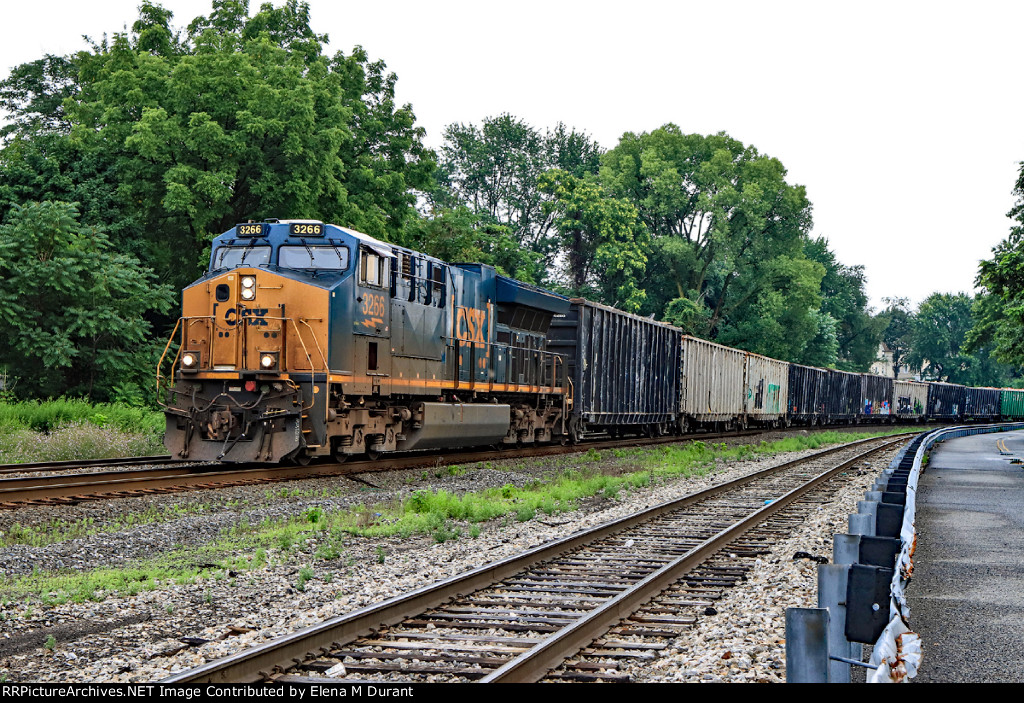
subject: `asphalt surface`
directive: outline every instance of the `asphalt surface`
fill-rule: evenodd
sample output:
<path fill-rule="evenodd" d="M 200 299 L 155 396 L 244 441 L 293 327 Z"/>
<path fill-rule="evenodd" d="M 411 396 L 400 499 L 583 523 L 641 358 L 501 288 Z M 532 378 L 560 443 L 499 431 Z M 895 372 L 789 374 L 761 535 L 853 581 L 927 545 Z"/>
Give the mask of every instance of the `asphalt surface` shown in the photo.
<path fill-rule="evenodd" d="M 916 522 L 918 537 L 914 576 L 907 590 L 911 627 L 922 636 L 923 661 L 915 682 L 1024 682 L 1024 464 L 1013 464 L 1013 459 L 1024 460 L 1024 431 L 957 438 L 932 449 L 930 461 L 919 482 Z"/>

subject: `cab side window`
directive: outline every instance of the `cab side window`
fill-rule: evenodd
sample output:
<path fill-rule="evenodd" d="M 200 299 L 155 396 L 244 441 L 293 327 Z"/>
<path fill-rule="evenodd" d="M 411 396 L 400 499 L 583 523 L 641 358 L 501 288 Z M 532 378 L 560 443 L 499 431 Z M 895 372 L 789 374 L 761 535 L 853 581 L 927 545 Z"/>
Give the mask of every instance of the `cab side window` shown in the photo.
<path fill-rule="evenodd" d="M 360 282 L 367 285 L 377 287 L 385 287 L 387 284 L 387 271 L 385 270 L 383 257 L 375 253 L 364 250 L 361 252 L 360 273 Z"/>

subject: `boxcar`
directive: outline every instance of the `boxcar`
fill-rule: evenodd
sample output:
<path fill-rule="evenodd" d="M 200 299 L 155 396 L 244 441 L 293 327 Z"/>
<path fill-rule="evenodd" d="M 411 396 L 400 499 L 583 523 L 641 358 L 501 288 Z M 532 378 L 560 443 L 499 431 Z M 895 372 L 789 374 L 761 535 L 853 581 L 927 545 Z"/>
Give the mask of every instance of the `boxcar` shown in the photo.
<path fill-rule="evenodd" d="M 856 421 L 860 411 L 861 395 L 860 378 L 859 374 L 834 370 L 830 370 L 829 374 L 826 401 L 826 412 L 829 423 L 842 422 L 852 423 Z"/>
<path fill-rule="evenodd" d="M 788 372 L 789 363 L 754 354 L 748 353 L 746 362 L 745 403 L 746 422 L 764 425 L 775 425 L 784 424 L 786 417 L 786 404 L 788 400 Z"/>
<path fill-rule="evenodd" d="M 675 430 L 680 397 L 680 375 L 681 329 L 581 299 L 572 299 L 568 314 L 553 319 L 548 335 L 548 350 L 565 356 L 574 399 L 569 422 L 570 435 L 575 441 L 589 432 L 660 434 Z"/>
<path fill-rule="evenodd" d="M 682 369 L 680 415 L 686 425 L 723 428 L 731 428 L 734 424 L 742 422 L 745 409 L 743 389 L 746 360 L 746 352 L 694 337 L 683 335 L 682 340 Z"/>
<path fill-rule="evenodd" d="M 921 420 L 924 416 L 928 400 L 928 383 L 896 380 L 894 384 L 894 410 L 897 417 L 901 419 Z"/>
<path fill-rule="evenodd" d="M 963 418 L 982 421 L 993 421 L 999 418 L 1000 412 L 1000 402 L 999 389 L 993 388 L 977 388 L 967 387 L 964 392 L 965 400 Z"/>
<path fill-rule="evenodd" d="M 861 420 L 869 422 L 887 421 L 891 419 L 892 413 L 892 400 L 894 388 L 894 379 L 870 374 L 861 374 L 861 397 L 860 408 Z"/>
<path fill-rule="evenodd" d="M 1024 389 L 1005 389 L 1000 389 L 1000 416 L 1005 420 L 1024 419 Z"/>
<path fill-rule="evenodd" d="M 789 367 L 788 392 L 788 412 L 790 421 L 795 424 L 812 425 L 824 423 L 825 413 L 825 403 L 829 371 L 825 369 L 800 365 L 791 363 Z"/>
<path fill-rule="evenodd" d="M 937 382 L 929 382 L 928 405 L 927 416 L 932 419 L 957 420 L 962 416 L 965 404 L 965 387 L 961 385 Z"/>

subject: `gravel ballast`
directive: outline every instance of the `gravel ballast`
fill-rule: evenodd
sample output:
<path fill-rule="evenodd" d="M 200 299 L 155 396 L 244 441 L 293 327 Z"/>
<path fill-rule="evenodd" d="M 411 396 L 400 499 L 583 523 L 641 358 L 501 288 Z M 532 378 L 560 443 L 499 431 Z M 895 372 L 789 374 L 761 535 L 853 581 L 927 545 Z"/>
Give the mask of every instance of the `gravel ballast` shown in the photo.
<path fill-rule="evenodd" d="M 149 682 L 276 637 L 525 550 L 530 547 L 813 451 L 718 465 L 713 474 L 668 482 L 583 502 L 579 510 L 518 522 L 512 517 L 483 524 L 478 537 L 472 538 L 463 524 L 461 537 L 440 543 L 427 534 L 404 538 L 344 538 L 340 554 L 328 559 L 316 558 L 316 542 L 266 550 L 267 565 L 252 569 L 222 570 L 187 584 L 160 584 L 157 588 L 94 602 L 56 604 L 36 596 L 0 603 L 0 672 L 8 681 Z M 30 574 L 130 566 L 133 561 L 183 549 L 201 562 L 203 545 L 220 538 L 234 525 L 297 516 L 318 508 L 326 513 L 406 497 L 414 491 L 433 488 L 459 493 L 510 484 L 522 486 L 582 459 L 565 456 L 551 461 L 504 461 L 466 466 L 464 473 L 405 471 L 307 480 L 264 486 L 250 486 L 22 510 L 0 514 L 0 531 L 89 519 L 98 532 L 43 546 L 11 546 L 0 549 L 0 567 L 8 578 Z M 846 531 L 846 517 L 892 455 L 888 452 L 846 473 L 847 485 L 805 521 L 799 534 L 779 543 L 771 555 L 762 557 L 741 587 L 733 588 L 716 605 L 718 614 L 700 619 L 690 634 L 671 643 L 663 658 L 628 668 L 636 681 L 780 681 L 784 679 L 784 608 L 816 604 L 816 562 L 792 558 L 799 551 L 831 557 L 831 534 Z M 629 462 L 605 452 L 599 461 L 588 460 L 585 468 L 611 472 L 629 470 Z M 162 516 L 158 521 L 124 527 L 126 515 L 145 512 Z M 239 560 L 253 559 L 252 549 L 238 553 Z"/>

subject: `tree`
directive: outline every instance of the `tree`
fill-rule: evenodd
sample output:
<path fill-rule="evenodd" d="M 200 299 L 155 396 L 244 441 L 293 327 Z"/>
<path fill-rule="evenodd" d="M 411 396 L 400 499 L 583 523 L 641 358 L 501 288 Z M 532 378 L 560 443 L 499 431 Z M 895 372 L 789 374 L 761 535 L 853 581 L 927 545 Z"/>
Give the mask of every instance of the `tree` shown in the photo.
<path fill-rule="evenodd" d="M 539 188 L 541 174 L 551 169 L 559 169 L 577 178 L 598 171 L 600 147 L 584 134 L 567 128 L 561 123 L 554 129 L 543 133 L 512 115 L 502 114 L 485 120 L 479 125 L 451 124 L 444 131 L 445 144 L 441 147 L 436 177 L 438 187 L 429 195 L 433 206 L 439 210 L 463 206 L 495 223 L 506 227 L 523 247 L 540 255 L 542 263 L 533 278 L 540 281 L 556 262 L 558 246 L 553 230 L 555 214 L 553 209 L 543 207 L 552 197 Z"/>
<path fill-rule="evenodd" d="M 802 250 L 811 222 L 811 208 L 803 187 L 788 184 L 782 163 L 722 133 L 708 136 L 683 133 L 677 126 L 670 124 L 647 134 L 628 133 L 602 159 L 601 182 L 610 194 L 633 204 L 652 239 L 650 260 L 642 286 L 648 292 L 641 313 L 658 315 L 665 314 L 698 335 L 755 351 L 797 360 L 823 328 L 815 314 L 820 304 L 818 291 L 823 267 L 807 259 Z"/>
<path fill-rule="evenodd" d="M 450 262 L 477 262 L 493 265 L 500 273 L 527 282 L 536 283 L 531 277 L 539 266 L 539 256 L 532 252 L 522 249 L 506 227 L 494 223 L 462 206 L 452 210 L 444 210 L 419 218 L 408 223 L 405 234 L 397 243 Z"/>
<path fill-rule="evenodd" d="M 638 220 L 636 209 L 630 203 L 609 196 L 594 178 L 580 178 L 560 169 L 552 169 L 539 178 L 539 191 L 553 197 L 552 201 L 544 203 L 544 212 L 554 215 L 553 223 L 558 236 L 559 252 L 567 264 L 566 292 L 574 296 L 587 297 L 630 312 L 638 311 L 646 295 L 641 286 L 641 279 L 646 268 L 648 240 L 646 231 Z"/>
<path fill-rule="evenodd" d="M 922 374 L 929 379 L 975 386 L 1004 385 L 1008 370 L 991 357 L 988 349 L 981 349 L 972 354 L 968 351 L 966 343 L 968 333 L 974 325 L 973 311 L 975 307 L 975 301 L 965 293 L 953 294 L 934 293 L 921 303 L 912 321 L 912 346 L 907 358 L 911 365 L 922 368 Z"/>
<path fill-rule="evenodd" d="M 241 221 L 274 217 L 312 217 L 351 226 L 381 238 L 397 238 L 415 214 L 416 192 L 429 189 L 434 163 L 409 106 L 397 107 L 394 100 L 395 76 L 380 62 L 370 62 L 362 49 L 328 58 L 321 49 L 327 38 L 311 30 L 308 4 L 290 0 L 277 9 L 267 4 L 250 18 L 247 1 L 214 0 L 211 16 L 193 19 L 186 34 L 171 28 L 171 12 L 145 1 L 129 32 L 116 34 L 67 59 L 22 67 L 0 86 L 3 107 L 22 112 L 0 158 L 0 202 L 14 203 L 32 199 L 71 199 L 83 204 L 83 222 L 104 226 L 117 245 L 158 270 L 177 288 L 196 278 L 211 238 Z"/>
<path fill-rule="evenodd" d="M 161 344 L 154 341 L 147 313 L 168 311 L 174 299 L 170 287 L 157 284 L 152 271 L 140 266 L 136 258 L 116 251 L 104 231 L 80 225 L 75 203 L 47 202 L 15 206 L 0 230 L 0 334 L 7 341 L 0 351 L 0 367 L 20 380 L 16 392 L 26 396 L 82 395 L 99 400 L 113 400 L 126 395 L 134 397 L 151 385 L 152 372 Z"/>
<path fill-rule="evenodd" d="M 994 248 L 992 259 L 981 261 L 976 284 L 991 296 L 982 296 L 978 319 L 969 341 L 971 348 L 994 344 L 994 352 L 999 360 L 1018 367 L 1024 364 L 1024 162 L 1021 162 L 1021 169 L 1013 191 L 1016 198 L 1015 206 L 1006 215 L 1016 221 L 1007 238 Z"/>
<path fill-rule="evenodd" d="M 882 298 L 887 307 L 881 314 L 885 322 L 882 339 L 892 354 L 893 371 L 894 377 L 898 377 L 901 367 L 906 365 L 906 357 L 910 350 L 914 317 L 909 308 L 909 298 Z"/>
<path fill-rule="evenodd" d="M 824 275 L 820 284 L 821 305 L 820 312 L 829 316 L 834 320 L 838 353 L 834 365 L 841 370 L 864 373 L 876 359 L 885 321 L 873 316 L 869 307 L 865 286 L 866 281 L 863 266 L 847 266 L 840 263 L 833 252 L 829 249 L 827 240 L 823 237 L 807 239 L 802 250 L 808 258 L 821 264 L 824 268 Z"/>

